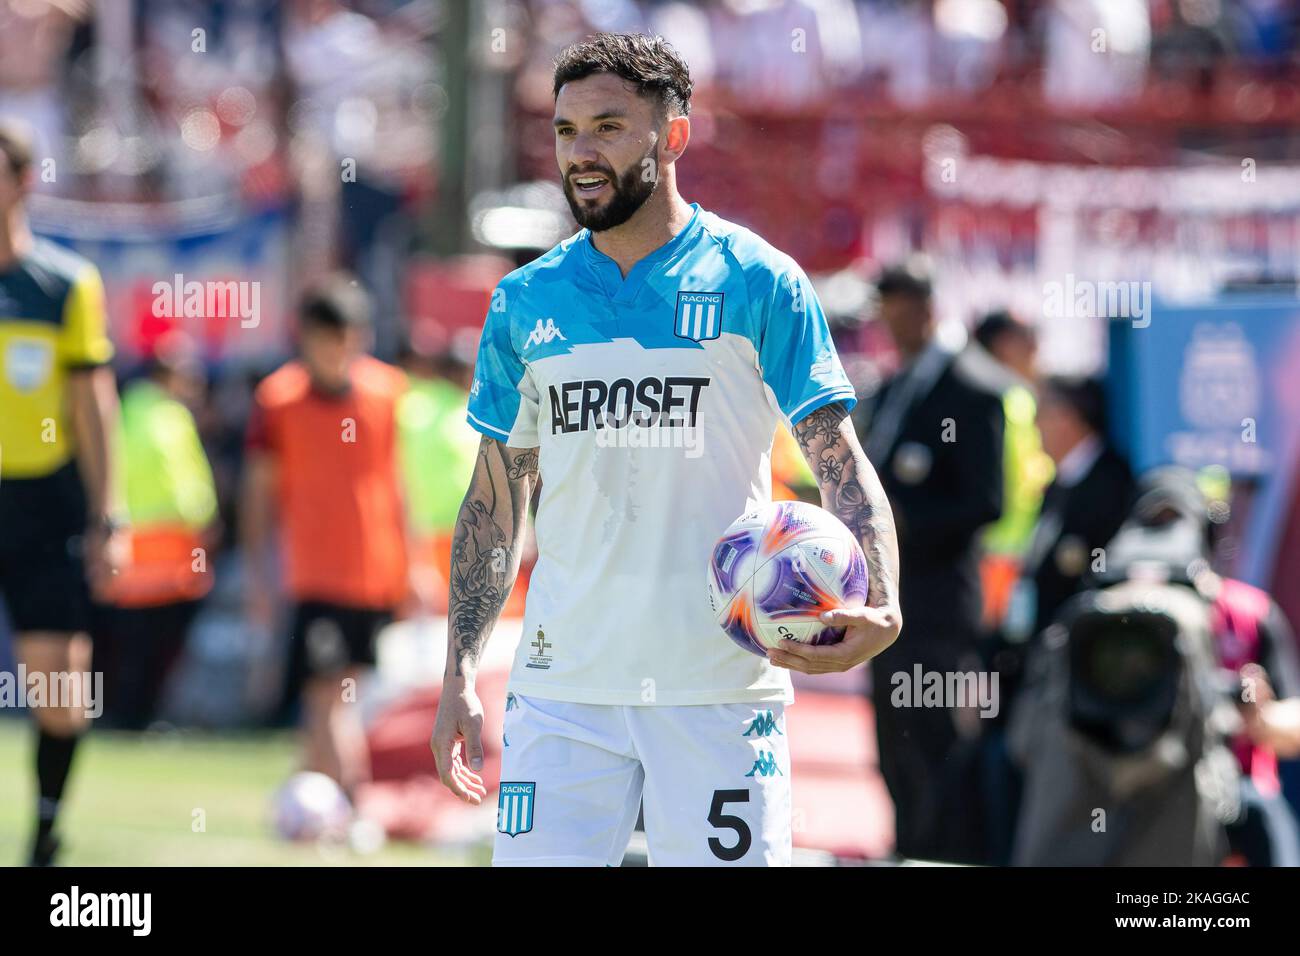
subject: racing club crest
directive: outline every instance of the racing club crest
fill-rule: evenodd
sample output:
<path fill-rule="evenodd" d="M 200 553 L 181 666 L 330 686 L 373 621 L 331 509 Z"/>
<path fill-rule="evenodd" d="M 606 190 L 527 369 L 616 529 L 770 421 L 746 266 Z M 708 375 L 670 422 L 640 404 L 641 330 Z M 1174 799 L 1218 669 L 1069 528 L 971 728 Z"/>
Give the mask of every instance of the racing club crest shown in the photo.
<path fill-rule="evenodd" d="M 722 329 L 723 301 L 725 295 L 720 292 L 682 292 L 678 291 L 674 330 L 677 337 L 699 341 L 704 341 L 718 338 Z"/>
<path fill-rule="evenodd" d="M 497 831 L 512 837 L 532 831 L 533 825 L 536 782 L 515 782 L 501 781 L 499 793 Z"/>

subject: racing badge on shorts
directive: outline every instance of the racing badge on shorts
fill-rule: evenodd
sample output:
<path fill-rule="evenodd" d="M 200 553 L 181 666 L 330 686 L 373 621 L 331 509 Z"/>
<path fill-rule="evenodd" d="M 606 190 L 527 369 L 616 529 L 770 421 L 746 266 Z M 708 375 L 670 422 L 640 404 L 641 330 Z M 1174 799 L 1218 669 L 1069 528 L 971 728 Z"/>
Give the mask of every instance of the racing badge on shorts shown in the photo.
<path fill-rule="evenodd" d="M 724 292 L 695 292 L 678 292 L 676 311 L 674 322 L 674 332 L 677 337 L 697 341 L 704 341 L 718 338 L 722 330 L 722 323 Z"/>
<path fill-rule="evenodd" d="M 532 831 L 533 825 L 536 782 L 504 782 L 500 783 L 497 830 L 512 837 Z"/>

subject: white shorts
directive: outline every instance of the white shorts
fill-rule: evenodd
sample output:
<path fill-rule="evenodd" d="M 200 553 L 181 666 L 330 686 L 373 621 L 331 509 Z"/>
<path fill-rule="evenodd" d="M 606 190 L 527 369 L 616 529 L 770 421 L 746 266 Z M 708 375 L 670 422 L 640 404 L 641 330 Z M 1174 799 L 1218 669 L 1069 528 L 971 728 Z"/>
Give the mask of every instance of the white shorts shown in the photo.
<path fill-rule="evenodd" d="M 790 767 L 782 703 L 675 706 L 627 706 L 580 704 L 512 694 L 507 695 L 494 866 L 619 866 L 642 805 L 650 862 L 662 866 L 786 866 L 791 858 L 791 804 Z"/>

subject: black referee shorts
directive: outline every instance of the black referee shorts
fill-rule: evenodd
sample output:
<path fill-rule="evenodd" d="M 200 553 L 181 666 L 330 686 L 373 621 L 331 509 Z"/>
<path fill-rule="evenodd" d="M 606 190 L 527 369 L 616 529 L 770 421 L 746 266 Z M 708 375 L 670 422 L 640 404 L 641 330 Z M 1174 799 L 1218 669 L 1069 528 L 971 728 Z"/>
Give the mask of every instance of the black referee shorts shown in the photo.
<path fill-rule="evenodd" d="M 346 669 L 372 667 L 376 661 L 376 639 L 379 632 L 393 620 L 391 609 L 350 607 L 316 600 L 305 600 L 295 605 L 291 637 L 290 687 L 295 694 L 306 679 L 313 677 L 331 677 Z"/>
<path fill-rule="evenodd" d="M 0 594 L 5 600 L 13 630 L 18 634 L 40 631 L 68 633 L 88 630 L 90 599 L 85 574 L 82 545 L 87 513 L 84 489 L 74 461 L 47 476 L 23 479 L 6 477 L 0 480 Z"/>

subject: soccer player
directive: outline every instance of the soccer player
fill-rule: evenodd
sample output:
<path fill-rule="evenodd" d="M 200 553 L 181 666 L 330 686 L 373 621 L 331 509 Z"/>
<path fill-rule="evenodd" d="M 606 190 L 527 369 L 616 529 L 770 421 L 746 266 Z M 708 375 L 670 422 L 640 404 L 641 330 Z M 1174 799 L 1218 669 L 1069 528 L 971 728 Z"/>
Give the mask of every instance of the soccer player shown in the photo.
<path fill-rule="evenodd" d="M 896 546 L 889 505 L 846 417 L 855 400 L 808 279 L 793 261 L 748 231 L 684 201 L 677 189 L 676 164 L 689 144 L 691 83 L 687 67 L 663 39 L 602 33 L 564 51 L 556 62 L 554 131 L 557 162 L 571 210 L 584 229 L 500 282 L 487 317 L 469 407 L 470 422 L 483 434 L 476 471 L 459 515 L 454 542 L 447 669 L 431 743 L 444 784 L 469 804 L 482 801 L 482 707 L 474 687 L 478 661 L 514 578 L 531 489 L 542 482 L 536 529 L 538 552 L 507 701 L 495 863 L 503 865 L 617 865 L 642 804 L 651 857 L 656 865 L 788 865 L 791 852 L 790 772 L 782 708 L 792 697 L 788 669 L 817 674 L 857 667 L 894 641 L 899 631 Z M 786 643 L 763 658 L 740 650 L 714 622 L 704 585 L 710 552 L 721 532 L 749 506 L 770 498 L 770 450 L 777 421 L 789 421 L 818 480 L 823 504 L 859 535 L 871 568 L 869 607 L 828 612 L 823 621 L 848 627 L 844 642 L 830 647 Z"/>
<path fill-rule="evenodd" d="M 15 652 L 31 683 L 39 675 L 46 687 L 71 687 L 90 669 L 89 585 L 102 592 L 125 551 L 114 487 L 114 436 L 118 406 L 100 276 L 92 264 L 53 244 L 33 239 L 23 207 L 33 182 L 32 149 L 16 130 L 0 123 L 0 585 L 15 633 Z M 32 707 L 37 729 L 36 765 L 39 802 L 29 861 L 38 866 L 53 864 L 60 843 L 55 828 L 59 806 L 91 700 L 71 700 L 72 695 Z"/>
<path fill-rule="evenodd" d="M 271 529 L 278 517 L 287 573 L 286 587 L 293 601 L 290 672 L 290 690 L 303 693 L 304 769 L 330 775 L 350 797 L 369 776 L 369 759 L 360 715 L 348 683 L 375 663 L 375 638 L 408 592 L 404 507 L 399 484 L 396 408 L 406 380 L 400 371 L 365 354 L 370 337 L 368 296 L 354 281 L 336 275 L 306 295 L 299 310 L 298 357 L 267 377 L 256 390 L 247 439 L 248 454 L 241 508 L 241 535 L 245 554 L 249 616 L 267 632 L 274 624 L 274 602 L 268 585 L 277 575 L 267 565 Z"/>

